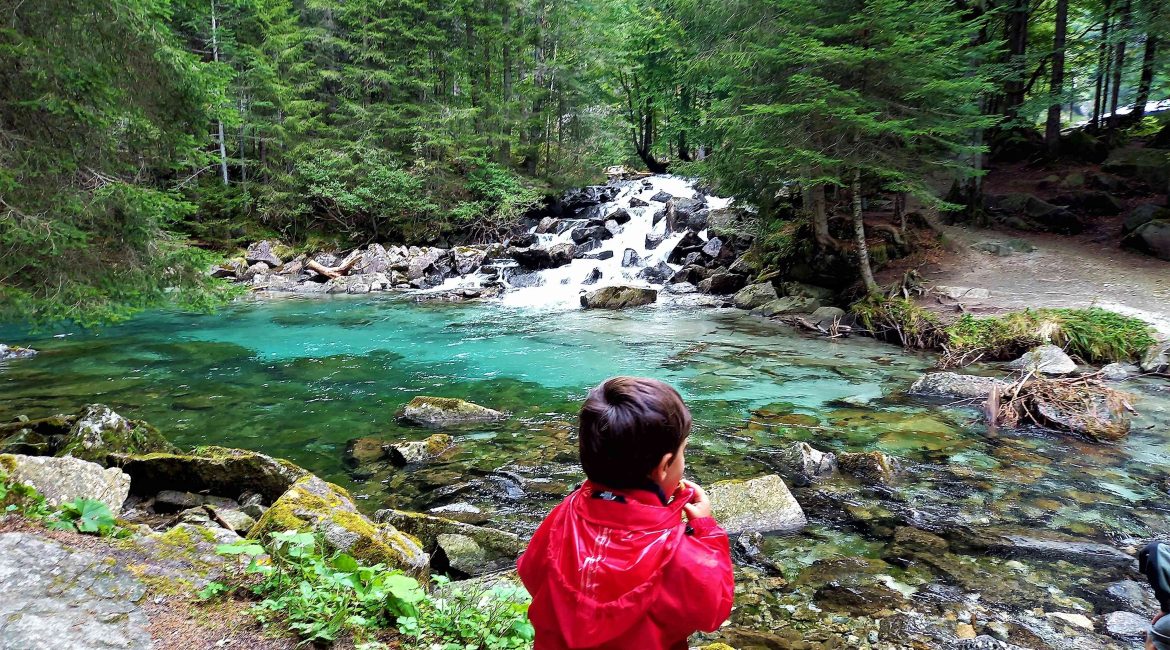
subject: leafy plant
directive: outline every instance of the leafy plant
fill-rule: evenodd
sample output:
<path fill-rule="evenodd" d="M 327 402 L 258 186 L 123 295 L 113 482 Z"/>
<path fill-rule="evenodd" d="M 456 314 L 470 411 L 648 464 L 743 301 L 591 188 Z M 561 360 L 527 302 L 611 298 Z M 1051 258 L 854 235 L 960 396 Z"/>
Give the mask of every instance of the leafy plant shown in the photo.
<path fill-rule="evenodd" d="M 116 524 L 116 519 L 105 503 L 96 500 L 79 498 L 55 508 L 48 504 L 44 496 L 31 486 L 14 482 L 4 473 L 0 471 L 0 503 L 4 508 L 5 513 L 18 515 L 28 520 L 41 521 L 50 529 L 108 536 L 122 536 L 125 531 Z"/>
<path fill-rule="evenodd" d="M 534 638 L 534 630 L 527 618 L 528 596 L 522 587 L 515 585 L 493 585 L 475 584 L 468 586 L 453 584 L 440 575 L 433 579 L 438 586 L 435 594 L 420 605 L 420 616 L 416 619 L 403 618 L 398 621 L 400 631 L 424 641 L 449 649 L 464 648 L 491 650 L 510 650 L 530 647 Z"/>

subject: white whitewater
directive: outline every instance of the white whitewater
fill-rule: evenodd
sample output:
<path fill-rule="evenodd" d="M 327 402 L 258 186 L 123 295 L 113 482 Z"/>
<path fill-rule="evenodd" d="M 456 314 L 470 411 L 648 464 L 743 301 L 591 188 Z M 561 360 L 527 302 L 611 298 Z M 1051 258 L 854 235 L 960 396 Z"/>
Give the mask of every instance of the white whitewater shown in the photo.
<path fill-rule="evenodd" d="M 512 306 L 558 308 L 580 308 L 580 293 L 606 286 L 621 285 L 660 287 L 636 276 L 645 268 L 656 266 L 667 259 L 683 234 L 676 232 L 652 250 L 646 248 L 647 234 L 665 234 L 666 219 L 653 224 L 653 215 L 665 208 L 665 202 L 651 201 L 651 197 L 663 191 L 678 198 L 698 198 L 693 180 L 669 175 L 656 175 L 642 179 L 616 183 L 619 191 L 613 201 L 602 203 L 596 217 L 602 219 L 620 209 L 626 210 L 630 218 L 613 237 L 600 242 L 600 246 L 589 251 L 591 256 L 608 251 L 614 254 L 608 259 L 574 259 L 570 264 L 547 270 L 527 272 L 510 261 L 501 260 L 484 266 L 494 266 L 501 270 L 500 277 L 510 286 L 501 298 L 502 304 Z M 538 235 L 540 248 L 549 248 L 561 243 L 573 243 L 571 235 L 573 228 L 565 226 L 558 235 L 553 233 Z M 440 289 L 446 290 L 479 285 L 487 279 L 483 274 L 471 277 L 449 279 Z M 706 205 L 711 210 L 727 207 L 732 200 L 706 195 Z M 638 262 L 628 267 L 622 267 L 625 250 L 630 248 L 638 254 Z M 566 215 L 561 222 L 584 224 L 589 220 Z M 584 284 L 596 268 L 602 277 L 593 284 Z M 630 207 L 630 201 L 635 198 L 648 202 L 646 207 Z M 669 265 L 676 271 L 680 265 Z M 706 233 L 702 232 L 699 237 L 706 239 Z"/>

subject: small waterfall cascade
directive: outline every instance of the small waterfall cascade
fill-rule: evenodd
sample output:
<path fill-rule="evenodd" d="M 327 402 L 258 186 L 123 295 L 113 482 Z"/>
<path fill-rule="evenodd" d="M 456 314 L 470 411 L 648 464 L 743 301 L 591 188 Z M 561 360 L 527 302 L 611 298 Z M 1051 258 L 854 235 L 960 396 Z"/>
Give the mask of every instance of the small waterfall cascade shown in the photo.
<path fill-rule="evenodd" d="M 575 254 L 569 263 L 532 271 L 511 258 L 497 259 L 486 262 L 477 276 L 450 280 L 443 288 L 450 289 L 477 285 L 494 276 L 508 285 L 501 302 L 508 305 L 579 308 L 580 293 L 611 285 L 661 287 L 680 266 L 666 261 L 687 230 L 667 233 L 666 203 L 671 197 L 701 200 L 710 211 L 727 207 L 732 200 L 700 194 L 696 191 L 693 180 L 669 175 L 654 175 L 643 179 L 613 182 L 601 188 L 601 203 L 593 202 L 559 218 L 547 220 L 540 226 L 533 227 L 526 238 L 533 249 L 555 253 L 573 247 Z M 697 233 L 705 241 L 706 231 Z"/>

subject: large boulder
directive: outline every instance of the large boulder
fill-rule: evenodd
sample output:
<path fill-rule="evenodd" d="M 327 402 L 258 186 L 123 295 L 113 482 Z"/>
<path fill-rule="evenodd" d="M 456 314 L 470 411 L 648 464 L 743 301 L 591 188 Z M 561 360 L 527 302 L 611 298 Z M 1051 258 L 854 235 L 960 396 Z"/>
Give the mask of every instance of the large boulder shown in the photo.
<path fill-rule="evenodd" d="M 245 259 L 248 265 L 254 265 L 261 262 L 270 268 L 276 268 L 281 266 L 283 262 L 274 249 L 279 246 L 268 240 L 264 240 L 250 245 L 247 249 L 245 255 Z"/>
<path fill-rule="evenodd" d="M 1007 367 L 1026 372 L 1034 372 L 1052 375 L 1067 374 L 1076 371 L 1077 365 L 1059 346 L 1047 344 L 1036 347 L 1017 359 L 1009 363 Z"/>
<path fill-rule="evenodd" d="M 952 399 L 973 399 L 986 400 L 997 387 L 1001 389 L 1005 388 L 1011 384 L 1004 380 L 988 377 L 973 375 L 966 375 L 950 372 L 936 372 L 922 375 L 909 389 L 910 395 Z"/>
<path fill-rule="evenodd" d="M 399 415 L 400 419 L 413 424 L 436 427 L 500 420 L 506 417 L 504 413 L 460 399 L 423 396 L 416 396 L 405 406 Z"/>
<path fill-rule="evenodd" d="M 291 530 L 318 532 L 329 549 L 347 553 L 367 563 L 382 563 L 419 578 L 425 578 L 428 573 L 430 559 L 416 539 L 399 531 L 392 525 L 384 523 L 376 524 L 360 514 L 348 492 L 342 488 L 311 475 L 299 480 L 275 501 L 248 533 L 249 539 L 263 539 L 270 533 Z"/>
<path fill-rule="evenodd" d="M 1117 440 L 1128 434 L 1131 423 L 1129 413 L 1124 404 L 1120 403 L 1109 394 L 1099 390 L 1088 390 L 1075 401 L 1050 400 L 1037 396 L 1034 400 L 1034 408 L 1039 421 L 1045 425 L 1056 430 L 1068 432 L 1098 440 L 1110 441 Z"/>
<path fill-rule="evenodd" d="M 89 499 L 103 502 L 115 516 L 120 510 L 129 493 L 131 477 L 116 468 L 105 468 L 95 463 L 71 457 L 59 458 L 5 454 L 0 456 L 0 468 L 12 482 L 29 485 L 42 495 L 50 505 L 56 506 L 79 499 Z"/>
<path fill-rule="evenodd" d="M 666 191 L 660 191 L 651 196 L 649 200 L 655 202 L 666 203 L 670 201 L 674 197 Z"/>
<path fill-rule="evenodd" d="M 1170 149 L 1136 148 L 1115 149 L 1102 165 L 1102 171 L 1140 180 L 1157 189 L 1165 188 L 1170 181 Z"/>
<path fill-rule="evenodd" d="M 704 203 L 694 199 L 680 198 L 674 198 L 666 203 L 667 232 L 680 232 L 684 230 L 689 230 L 693 232 L 698 232 L 707 228 L 709 211 L 705 207 Z"/>
<path fill-rule="evenodd" d="M 1100 190 L 1077 190 L 1063 193 L 1053 198 L 1051 202 L 1057 205 L 1063 205 L 1080 214 L 1098 216 L 1119 214 L 1123 209 L 1123 204 L 1117 199 L 1108 193 Z"/>
<path fill-rule="evenodd" d="M 654 303 L 657 299 L 657 290 L 648 288 L 628 286 L 609 286 L 581 295 L 581 304 L 583 308 L 592 309 L 596 308 L 603 309 L 618 309 L 641 306 Z"/>
<path fill-rule="evenodd" d="M 837 462 L 835 454 L 826 452 L 821 452 L 805 442 L 796 442 L 773 455 L 773 460 L 781 469 L 785 477 L 796 485 L 807 485 L 816 481 L 831 477 L 837 470 Z"/>
<path fill-rule="evenodd" d="M 515 534 L 491 528 L 474 525 L 432 515 L 387 509 L 377 511 L 374 516 L 375 521 L 391 525 L 397 529 L 418 539 L 425 550 L 432 554 L 432 568 L 437 571 L 451 570 L 462 576 L 474 576 L 514 567 L 515 562 L 524 548 L 524 542 Z"/>
<path fill-rule="evenodd" d="M 701 292 L 706 293 L 720 295 L 734 294 L 746 285 L 746 278 L 743 276 L 726 272 L 716 272 L 699 282 L 698 287 Z"/>
<path fill-rule="evenodd" d="M 681 239 L 677 242 L 667 258 L 668 262 L 674 264 L 681 264 L 693 253 L 700 253 L 706 242 L 696 233 L 688 230 Z"/>
<path fill-rule="evenodd" d="M 577 227 L 571 232 L 570 236 L 573 242 L 577 244 L 582 244 L 588 241 L 597 241 L 609 239 L 614 234 L 602 224 L 598 225 L 586 225 Z"/>
<path fill-rule="evenodd" d="M 636 277 L 647 281 L 652 284 L 663 284 L 670 280 L 675 273 L 674 269 L 664 262 L 659 261 L 657 265 L 645 267 L 639 271 Z"/>
<path fill-rule="evenodd" d="M 1148 203 L 1137 206 L 1125 219 L 1123 223 L 1123 234 L 1128 234 L 1133 232 L 1146 223 L 1159 220 L 1170 221 L 1170 209 L 1153 203 Z"/>
<path fill-rule="evenodd" d="M 1148 221 L 1137 228 L 1123 240 L 1123 244 L 1162 259 L 1170 261 L 1170 219 L 1160 220 Z"/>
<path fill-rule="evenodd" d="M 641 259 L 636 250 L 630 248 L 626 248 L 623 253 L 621 264 L 622 268 L 635 267 L 641 265 Z"/>
<path fill-rule="evenodd" d="M 169 489 L 224 495 L 238 495 L 249 491 L 262 496 L 267 503 L 279 498 L 295 481 L 309 475 L 307 471 L 285 460 L 246 450 L 217 447 L 200 447 L 197 453 L 188 454 L 168 453 L 156 453 L 136 455 L 115 454 L 110 457 L 110 463 L 129 475 L 133 492 L 140 495 L 151 495 Z"/>
<path fill-rule="evenodd" d="M 997 215 L 1004 224 L 1020 230 L 1048 232 L 1067 234 L 1076 234 L 1082 231 L 1085 225 L 1081 218 L 1066 208 L 1046 202 L 1030 194 L 1015 193 L 1000 195 L 988 195 L 985 199 L 985 208 L 989 213 Z"/>
<path fill-rule="evenodd" d="M 520 266 L 530 270 L 538 270 L 559 267 L 571 262 L 577 251 L 575 246 L 566 242 L 558 244 L 546 249 L 537 247 L 525 248 L 509 248 L 508 253 Z"/>
<path fill-rule="evenodd" d="M 775 316 L 810 313 L 820 308 L 820 304 L 817 299 L 803 296 L 786 296 L 763 304 L 752 310 L 753 314 L 770 317 Z"/>
<path fill-rule="evenodd" d="M 481 266 L 486 256 L 486 249 L 476 247 L 462 246 L 453 248 L 452 252 L 455 273 L 462 276 L 472 273 Z"/>
<path fill-rule="evenodd" d="M 747 285 L 733 296 L 733 301 L 736 307 L 749 310 L 778 299 L 774 286 L 769 282 Z"/>
<path fill-rule="evenodd" d="M 1155 373 L 1170 374 L 1170 339 L 1166 340 L 1160 341 L 1150 346 L 1144 354 L 1140 363 L 1140 367 L 1143 372 Z"/>
<path fill-rule="evenodd" d="M 707 489 L 715 517 L 729 534 L 749 532 L 796 532 L 805 527 L 808 522 L 803 510 L 781 478 L 773 474 L 745 481 L 737 480 L 715 482 Z"/>
<path fill-rule="evenodd" d="M 67 455 L 104 464 L 111 454 L 135 454 L 159 452 L 168 453 L 176 452 L 177 448 L 164 438 L 155 428 L 144 422 L 127 420 L 105 405 L 93 404 L 84 408 L 65 439 L 58 455 Z"/>

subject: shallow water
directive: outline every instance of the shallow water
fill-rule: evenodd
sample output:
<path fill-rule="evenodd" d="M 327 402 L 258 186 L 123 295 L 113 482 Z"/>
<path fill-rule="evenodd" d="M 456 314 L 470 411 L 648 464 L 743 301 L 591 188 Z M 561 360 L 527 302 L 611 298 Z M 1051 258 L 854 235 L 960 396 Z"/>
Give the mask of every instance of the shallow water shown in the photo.
<path fill-rule="evenodd" d="M 1170 393 L 1165 382 L 1134 383 L 1140 413 L 1131 436 L 1117 445 L 1100 445 L 1036 430 L 989 433 L 974 410 L 909 400 L 901 393 L 932 361 L 865 338 L 828 342 L 734 311 L 686 309 L 665 304 L 622 312 L 543 310 L 495 304 L 418 305 L 406 298 L 381 296 L 240 303 L 214 315 L 149 314 L 101 331 L 24 332 L 0 329 L 0 340 L 37 347 L 38 357 L 0 365 L 0 419 L 75 411 L 86 403 L 103 402 L 128 417 L 148 420 L 181 447 L 212 444 L 250 448 L 286 458 L 351 489 L 368 509 L 389 505 L 422 509 L 460 500 L 482 507 L 496 524 L 526 533 L 551 505 L 582 478 L 575 462 L 574 413 L 589 387 L 614 374 L 637 374 L 660 378 L 678 387 L 694 412 L 695 428 L 688 454 L 689 474 L 702 482 L 770 473 L 769 452 L 797 439 L 831 451 L 881 450 L 904 459 L 907 470 L 896 490 L 898 500 L 922 518 L 959 523 L 1040 527 L 1123 544 L 1166 534 Z M 347 441 L 368 435 L 388 440 L 420 439 L 432 432 L 396 423 L 395 414 L 411 397 L 421 394 L 460 397 L 513 414 L 510 421 L 456 431 L 457 452 L 445 461 L 419 468 L 348 467 L 343 459 Z M 814 512 L 814 527 L 803 535 L 771 544 L 777 563 L 799 566 L 835 554 L 876 554 L 882 541 L 871 534 L 846 531 Z"/>

